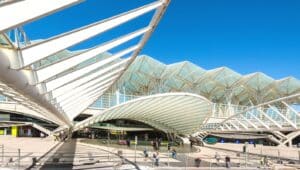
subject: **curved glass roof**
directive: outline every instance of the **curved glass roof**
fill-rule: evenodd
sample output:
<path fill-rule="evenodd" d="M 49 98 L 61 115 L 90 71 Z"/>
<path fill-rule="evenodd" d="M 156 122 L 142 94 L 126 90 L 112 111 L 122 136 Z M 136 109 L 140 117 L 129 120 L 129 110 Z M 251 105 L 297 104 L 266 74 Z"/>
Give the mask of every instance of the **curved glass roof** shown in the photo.
<path fill-rule="evenodd" d="M 206 70 L 190 62 L 186 61 L 167 65 L 156 60 L 146 55 L 142 55 L 135 59 L 128 69 L 123 75 L 117 84 L 119 89 L 125 89 L 127 94 L 142 95 L 153 94 L 167 92 L 186 92 L 195 93 L 206 97 L 214 102 L 221 103 L 227 103 L 230 98 L 232 103 L 243 105 L 257 104 L 281 97 L 291 95 L 300 91 L 300 80 L 293 77 L 289 77 L 278 80 L 274 80 L 272 77 L 260 72 L 253 73 L 246 75 L 242 75 L 231 69 L 226 67 L 222 67 L 210 70 Z"/>

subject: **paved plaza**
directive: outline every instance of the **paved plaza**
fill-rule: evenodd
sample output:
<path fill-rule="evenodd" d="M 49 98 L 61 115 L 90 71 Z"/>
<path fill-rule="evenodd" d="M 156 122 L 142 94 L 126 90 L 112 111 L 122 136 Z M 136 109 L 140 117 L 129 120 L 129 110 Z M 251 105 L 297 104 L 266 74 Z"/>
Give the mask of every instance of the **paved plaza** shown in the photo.
<path fill-rule="evenodd" d="M 138 150 L 136 152 L 133 147 L 128 149 L 111 147 L 82 143 L 80 139 L 72 139 L 66 142 L 58 142 L 53 140 L 53 138 L 25 138 L 1 137 L 0 144 L 4 146 L 4 161 L 2 165 L 2 156 L 1 154 L 0 162 L 2 166 L 2 169 L 74 169 L 208 169 L 225 169 L 225 156 L 230 156 L 231 158 L 232 169 L 259 169 L 261 156 L 255 155 L 247 155 L 247 159 L 242 153 L 238 157 L 236 150 L 229 151 L 228 148 L 240 148 L 232 144 L 220 144 L 212 145 L 208 147 L 201 147 L 195 146 L 198 152 L 186 153 L 178 153 L 176 159 L 171 158 L 169 153 L 164 152 L 159 154 L 160 156 L 159 167 L 155 166 L 152 157 L 153 152 L 149 149 L 149 158 L 145 159 L 143 152 Z M 273 169 L 283 165 L 275 165 L 277 159 L 270 159 L 272 166 L 270 167 L 264 167 L 264 169 Z M 201 166 L 198 168 L 195 167 L 195 158 L 201 158 Z M 217 151 L 221 158 L 218 163 L 214 157 Z M 284 169 L 296 169 L 285 165 Z M 264 146 L 263 149 L 267 150 L 268 146 Z M 18 154 L 18 149 L 20 149 L 20 157 Z M 223 150 L 222 146 L 223 146 L 228 150 Z M 290 155 L 291 157 L 295 157 L 295 155 Z M 234 146 L 228 147 L 229 145 L 233 145 Z"/>

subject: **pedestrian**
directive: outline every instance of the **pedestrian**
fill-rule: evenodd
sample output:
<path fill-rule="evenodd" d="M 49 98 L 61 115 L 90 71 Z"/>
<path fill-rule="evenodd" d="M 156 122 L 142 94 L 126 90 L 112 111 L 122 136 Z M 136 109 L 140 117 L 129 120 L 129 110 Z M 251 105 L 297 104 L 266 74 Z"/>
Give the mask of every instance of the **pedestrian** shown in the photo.
<path fill-rule="evenodd" d="M 148 154 L 147 148 L 145 148 L 143 152 L 146 159 L 147 158 L 148 158 L 149 155 Z"/>
<path fill-rule="evenodd" d="M 172 154 L 172 158 L 175 159 L 177 158 L 177 153 L 175 149 L 176 148 L 173 148 L 171 154 Z"/>
<path fill-rule="evenodd" d="M 156 147 L 156 141 L 154 139 L 152 143 L 153 146 L 153 150 L 157 150 Z"/>
<path fill-rule="evenodd" d="M 155 150 L 159 150 L 159 141 L 157 137 L 155 140 Z"/>
<path fill-rule="evenodd" d="M 264 163 L 264 157 L 261 157 L 260 162 L 262 168 L 265 164 Z"/>
<path fill-rule="evenodd" d="M 246 153 L 246 145 L 243 145 L 243 153 Z"/>
<path fill-rule="evenodd" d="M 146 147 L 143 152 L 144 154 L 144 161 L 146 161 L 149 155 Z"/>
<path fill-rule="evenodd" d="M 171 149 L 171 144 L 169 143 L 168 142 L 167 147 L 168 151 L 172 150 Z"/>
<path fill-rule="evenodd" d="M 127 146 L 130 147 L 130 139 L 128 138 L 126 142 Z"/>
<path fill-rule="evenodd" d="M 153 153 L 153 157 L 155 166 L 159 166 L 159 152 L 158 151 L 155 153 Z"/>
<path fill-rule="evenodd" d="M 253 142 L 254 148 L 256 148 L 256 142 L 255 141 Z"/>
<path fill-rule="evenodd" d="M 216 151 L 215 156 L 216 161 L 218 164 L 221 158 L 218 152 L 217 153 Z"/>
<path fill-rule="evenodd" d="M 201 162 L 201 158 L 199 157 L 198 156 L 195 160 L 195 165 L 196 167 L 200 167 Z"/>
<path fill-rule="evenodd" d="M 227 155 L 225 158 L 225 160 L 226 168 L 230 168 L 231 167 L 230 162 L 230 157 Z"/>
<path fill-rule="evenodd" d="M 263 162 L 265 166 L 269 166 L 269 164 L 267 156 L 264 156 L 264 158 Z"/>

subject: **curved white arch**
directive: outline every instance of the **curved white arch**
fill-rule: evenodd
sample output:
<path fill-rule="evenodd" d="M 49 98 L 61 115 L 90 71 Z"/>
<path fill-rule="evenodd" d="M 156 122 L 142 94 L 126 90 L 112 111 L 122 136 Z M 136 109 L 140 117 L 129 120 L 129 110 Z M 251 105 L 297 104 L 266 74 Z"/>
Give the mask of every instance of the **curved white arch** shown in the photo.
<path fill-rule="evenodd" d="M 175 133 L 188 135 L 200 130 L 201 125 L 211 116 L 212 110 L 212 103 L 207 99 L 202 96 L 197 95 L 188 93 L 166 93 L 164 94 L 160 94 L 143 97 L 126 102 L 103 111 L 79 123 L 75 124 L 74 129 L 75 131 L 93 124 L 99 122 L 116 119 L 126 119 L 138 121 L 143 122 L 165 132 Z"/>

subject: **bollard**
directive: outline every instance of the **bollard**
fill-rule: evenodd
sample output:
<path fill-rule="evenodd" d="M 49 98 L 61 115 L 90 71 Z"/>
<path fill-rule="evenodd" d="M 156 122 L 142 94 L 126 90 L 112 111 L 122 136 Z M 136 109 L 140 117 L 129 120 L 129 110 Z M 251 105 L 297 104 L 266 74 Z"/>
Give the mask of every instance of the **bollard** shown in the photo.
<path fill-rule="evenodd" d="M 135 144 L 134 157 L 134 161 L 136 164 L 136 144 Z"/>
<path fill-rule="evenodd" d="M 189 159 L 190 153 L 188 151 L 187 160 L 187 168 L 189 165 Z"/>
<path fill-rule="evenodd" d="M 187 156 L 185 155 L 184 159 L 185 157 L 185 170 L 187 170 Z"/>
<path fill-rule="evenodd" d="M 1 147 L 2 151 L 2 167 L 4 167 L 4 145 L 3 143 Z"/>
<path fill-rule="evenodd" d="M 170 153 L 168 148 L 168 150 L 167 157 L 168 155 L 167 163 L 168 168 L 169 166 L 169 161 Z"/>
<path fill-rule="evenodd" d="M 20 162 L 21 158 L 20 149 L 18 149 L 18 170 L 20 169 Z"/>
<path fill-rule="evenodd" d="M 139 137 L 135 136 L 135 144 L 134 157 L 134 161 L 136 164 L 136 152 L 137 146 L 138 138 Z"/>

